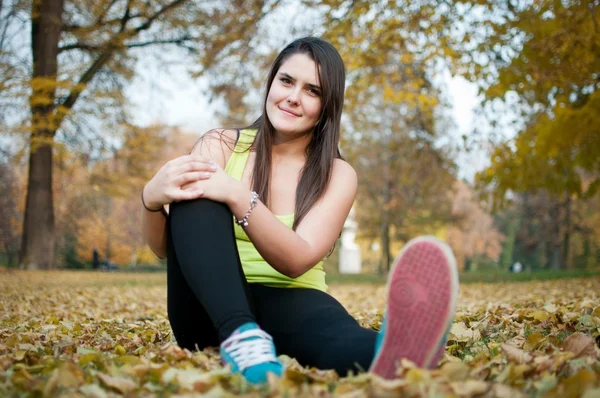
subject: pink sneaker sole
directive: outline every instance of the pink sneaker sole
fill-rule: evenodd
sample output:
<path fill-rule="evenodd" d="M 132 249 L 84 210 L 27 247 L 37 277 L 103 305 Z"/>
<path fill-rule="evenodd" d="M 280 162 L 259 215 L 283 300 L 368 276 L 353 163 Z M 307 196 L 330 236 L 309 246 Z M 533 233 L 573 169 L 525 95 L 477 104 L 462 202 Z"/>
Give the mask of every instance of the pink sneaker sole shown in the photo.
<path fill-rule="evenodd" d="M 408 242 L 393 264 L 388 281 L 388 301 L 386 307 L 386 329 L 383 341 L 377 355 L 374 359 L 370 370 L 384 378 L 390 379 L 394 378 L 401 359 L 406 358 L 420 367 L 427 367 L 438 353 L 448 324 L 455 309 L 458 292 L 458 277 L 455 260 L 451 250 L 445 243 L 435 237 L 419 237 Z"/>

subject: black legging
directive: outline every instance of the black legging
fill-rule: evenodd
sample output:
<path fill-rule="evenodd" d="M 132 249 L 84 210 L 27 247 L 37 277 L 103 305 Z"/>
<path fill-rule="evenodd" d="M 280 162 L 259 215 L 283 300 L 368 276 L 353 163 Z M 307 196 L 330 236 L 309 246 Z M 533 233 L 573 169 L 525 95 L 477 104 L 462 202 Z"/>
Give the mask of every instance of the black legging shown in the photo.
<path fill-rule="evenodd" d="M 176 203 L 171 206 L 168 227 L 168 314 L 170 323 L 178 344 L 191 350 L 218 345 L 243 323 L 255 321 L 264 330 L 272 336 L 278 353 L 294 357 L 304 366 L 312 366 L 322 369 L 335 369 L 342 377 L 350 370 L 355 372 L 368 369 L 373 358 L 376 331 L 362 328 L 337 300 L 328 294 L 319 290 L 306 288 L 277 288 L 247 283 L 243 273 L 236 245 L 231 212 L 225 204 L 203 199 Z"/>

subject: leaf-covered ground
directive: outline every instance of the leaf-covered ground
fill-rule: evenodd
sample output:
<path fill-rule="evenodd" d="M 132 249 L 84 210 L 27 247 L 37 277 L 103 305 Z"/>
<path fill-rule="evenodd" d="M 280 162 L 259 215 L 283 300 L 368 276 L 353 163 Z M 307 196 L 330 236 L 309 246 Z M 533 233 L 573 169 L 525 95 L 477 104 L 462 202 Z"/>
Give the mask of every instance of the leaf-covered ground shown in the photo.
<path fill-rule="evenodd" d="M 190 352 L 173 345 L 166 315 L 165 275 L 76 272 L 27 272 L 0 270 L 0 396 L 83 396 L 87 397 L 191 395 L 225 396 L 244 394 L 251 396 L 337 396 L 341 397 L 384 396 L 449 396 L 470 397 L 569 396 L 600 397 L 600 368 L 598 344 L 600 340 L 600 278 L 594 278 L 506 284 L 471 284 L 462 286 L 457 315 L 442 363 L 436 370 L 417 369 L 406 361 L 396 381 L 386 381 L 367 373 L 341 379 L 332 371 L 301 368 L 293 359 L 281 356 L 288 366 L 284 379 L 272 379 L 268 385 L 258 388 L 248 386 L 239 375 L 233 375 L 220 366 L 217 351 Z M 379 328 L 386 289 L 378 285 L 333 285 L 330 290 L 364 326 Z"/>

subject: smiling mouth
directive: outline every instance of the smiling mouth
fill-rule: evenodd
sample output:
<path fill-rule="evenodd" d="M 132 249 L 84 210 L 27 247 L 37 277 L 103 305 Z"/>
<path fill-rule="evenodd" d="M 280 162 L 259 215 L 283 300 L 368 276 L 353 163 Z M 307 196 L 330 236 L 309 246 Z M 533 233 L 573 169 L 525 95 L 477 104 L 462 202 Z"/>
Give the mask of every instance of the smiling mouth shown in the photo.
<path fill-rule="evenodd" d="M 288 109 L 279 108 L 281 111 L 291 116 L 298 117 L 300 117 L 300 115 L 293 112 L 294 111 L 286 110 Z"/>

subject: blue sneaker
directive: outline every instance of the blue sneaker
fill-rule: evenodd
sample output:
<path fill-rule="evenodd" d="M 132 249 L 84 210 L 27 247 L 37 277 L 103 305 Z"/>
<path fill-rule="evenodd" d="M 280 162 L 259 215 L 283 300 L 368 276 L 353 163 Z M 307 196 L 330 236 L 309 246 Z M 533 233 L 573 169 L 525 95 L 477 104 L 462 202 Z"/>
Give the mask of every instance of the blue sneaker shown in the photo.
<path fill-rule="evenodd" d="M 402 358 L 410 360 L 418 366 L 424 368 L 437 364 L 445 346 L 444 340 L 453 318 L 458 294 L 458 275 L 455 259 L 449 246 L 437 238 L 425 236 L 414 239 L 408 242 L 394 262 L 387 284 L 388 298 L 381 329 L 376 340 L 375 355 L 369 371 L 387 379 L 394 379 Z"/>
<path fill-rule="evenodd" d="M 282 376 L 284 368 L 282 363 L 278 360 L 272 338 L 269 334 L 259 328 L 256 323 L 250 322 L 244 324 L 234 331 L 231 336 L 222 343 L 220 347 L 220 352 L 223 362 L 232 365 L 232 373 L 241 373 L 250 384 L 258 384 L 267 382 L 267 373 L 271 372 L 278 377 Z"/>
<path fill-rule="evenodd" d="M 447 327 L 446 331 L 441 341 L 435 354 L 432 358 L 427 366 L 430 369 L 435 369 L 438 365 L 445 351 L 446 346 L 449 336 L 451 328 L 453 322 L 451 321 Z M 450 317 L 453 321 L 454 316 Z"/>

